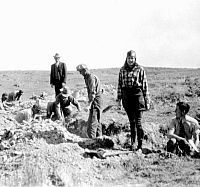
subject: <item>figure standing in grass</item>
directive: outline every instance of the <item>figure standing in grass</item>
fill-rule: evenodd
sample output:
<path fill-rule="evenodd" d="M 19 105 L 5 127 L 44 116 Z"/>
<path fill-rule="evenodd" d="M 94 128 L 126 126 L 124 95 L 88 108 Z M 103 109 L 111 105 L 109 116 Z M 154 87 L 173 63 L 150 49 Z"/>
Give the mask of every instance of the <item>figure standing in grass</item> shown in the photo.
<path fill-rule="evenodd" d="M 76 67 L 76 68 L 79 72 L 84 78 L 87 89 L 88 95 L 88 99 L 89 99 L 88 103 L 87 110 L 89 110 L 88 127 L 87 131 L 88 133 L 89 138 L 95 138 L 102 135 L 102 127 L 100 122 L 101 116 L 102 99 L 101 92 L 101 86 L 99 78 L 95 75 L 90 72 L 85 64 L 81 64 Z"/>
<path fill-rule="evenodd" d="M 51 65 L 50 79 L 50 83 L 52 88 L 54 87 L 55 89 L 55 93 L 56 97 L 60 92 L 60 89 L 66 84 L 67 78 L 67 68 L 65 63 L 64 62 L 60 62 L 60 56 L 57 52 L 54 57 L 55 61 L 55 63 Z"/>
<path fill-rule="evenodd" d="M 169 126 L 169 128 L 168 135 L 170 139 L 167 144 L 167 150 L 168 152 L 177 153 L 183 155 L 190 155 L 191 151 L 195 151 L 198 152 L 199 139 L 200 127 L 197 120 L 193 118 L 186 114 L 188 113 L 190 108 L 189 104 L 188 104 L 184 102 L 177 102 L 175 111 L 176 115 L 172 120 Z"/>
<path fill-rule="evenodd" d="M 146 74 L 144 68 L 140 66 L 140 65 L 136 63 L 136 52 L 132 50 L 128 52 L 127 51 L 127 56 L 124 64 L 121 68 L 119 74 L 118 85 L 117 100 L 119 107 L 123 106 L 126 112 L 130 123 L 131 135 L 131 149 L 135 151 L 135 145 L 136 131 L 137 133 L 137 142 L 138 140 L 137 150 L 142 148 L 142 146 L 143 138 L 144 134 L 141 122 L 143 110 L 149 110 L 150 108 L 150 100 L 147 81 Z"/>

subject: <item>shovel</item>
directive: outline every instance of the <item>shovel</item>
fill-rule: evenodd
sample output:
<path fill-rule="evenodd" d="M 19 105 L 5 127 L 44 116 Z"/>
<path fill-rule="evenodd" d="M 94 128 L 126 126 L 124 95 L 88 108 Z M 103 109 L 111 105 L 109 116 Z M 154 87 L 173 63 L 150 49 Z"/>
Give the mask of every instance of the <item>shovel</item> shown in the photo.
<path fill-rule="evenodd" d="M 125 154 L 133 153 L 133 151 L 121 151 L 109 152 L 102 149 L 96 150 L 98 151 L 94 150 L 88 150 L 87 148 L 84 154 L 87 156 L 90 156 L 92 159 L 94 156 L 101 159 L 105 159 L 105 158 L 113 156 L 117 156 Z"/>
<path fill-rule="evenodd" d="M 115 106 L 117 105 L 109 105 L 103 109 L 102 112 L 103 113 L 105 113 Z"/>

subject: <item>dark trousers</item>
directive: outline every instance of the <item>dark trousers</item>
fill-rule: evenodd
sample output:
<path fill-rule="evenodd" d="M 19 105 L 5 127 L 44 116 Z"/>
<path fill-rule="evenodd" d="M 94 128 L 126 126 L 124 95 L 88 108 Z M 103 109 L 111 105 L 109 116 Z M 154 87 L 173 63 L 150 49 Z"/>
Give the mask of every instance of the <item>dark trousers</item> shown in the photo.
<path fill-rule="evenodd" d="M 100 110 L 96 108 L 92 108 L 94 109 L 90 109 L 90 111 L 88 121 L 88 126 L 87 131 L 89 139 L 90 138 L 95 138 L 99 136 L 102 136 L 102 127 L 100 121 Z"/>
<path fill-rule="evenodd" d="M 136 132 L 137 134 L 138 148 L 142 148 L 142 142 L 144 134 L 141 121 L 142 117 L 142 111 L 136 110 L 138 111 L 134 111 L 129 109 L 130 110 L 126 110 L 127 115 L 130 123 L 131 137 L 131 144 L 132 146 L 135 142 L 136 136 Z"/>
<path fill-rule="evenodd" d="M 53 113 L 55 113 L 55 106 L 54 102 L 48 102 L 47 105 L 47 118 L 51 118 Z"/>
<path fill-rule="evenodd" d="M 126 112 L 130 123 L 131 135 L 131 144 L 132 146 L 135 142 L 136 134 L 137 131 L 138 149 L 142 148 L 142 142 L 144 134 L 141 122 L 142 118 L 142 112 L 145 108 L 145 103 L 144 98 L 142 92 L 140 88 L 136 88 L 132 87 L 134 88 L 126 88 L 122 89 L 122 103 L 124 108 Z"/>
<path fill-rule="evenodd" d="M 57 113 L 59 113 L 55 110 L 60 110 L 61 113 L 63 113 L 64 117 L 66 120 L 71 118 L 72 111 L 71 109 L 67 107 L 62 109 L 58 108 L 56 108 L 56 106 L 54 102 L 48 102 L 47 107 L 47 118 L 49 118 L 53 120 L 54 121 L 60 118 L 59 117 L 58 115 L 57 117 Z"/>
<path fill-rule="evenodd" d="M 167 143 L 167 151 L 175 154 L 184 155 L 190 155 L 191 150 L 189 145 L 187 144 L 182 140 L 178 141 L 174 138 L 170 139 Z"/>
<path fill-rule="evenodd" d="M 60 89 L 62 88 L 62 83 L 56 83 L 55 86 L 55 97 L 60 93 L 61 93 Z"/>

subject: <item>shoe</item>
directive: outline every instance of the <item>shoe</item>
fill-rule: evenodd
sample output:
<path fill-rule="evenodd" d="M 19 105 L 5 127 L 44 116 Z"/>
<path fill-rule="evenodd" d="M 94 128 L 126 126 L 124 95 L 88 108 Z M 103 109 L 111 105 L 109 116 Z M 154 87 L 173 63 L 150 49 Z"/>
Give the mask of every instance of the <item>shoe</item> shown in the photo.
<path fill-rule="evenodd" d="M 134 152 L 138 149 L 134 146 L 136 145 L 131 145 L 130 147 L 130 151 L 134 151 Z"/>
<path fill-rule="evenodd" d="M 137 151 L 135 153 L 138 155 L 142 155 L 142 149 L 140 148 L 135 150 Z"/>

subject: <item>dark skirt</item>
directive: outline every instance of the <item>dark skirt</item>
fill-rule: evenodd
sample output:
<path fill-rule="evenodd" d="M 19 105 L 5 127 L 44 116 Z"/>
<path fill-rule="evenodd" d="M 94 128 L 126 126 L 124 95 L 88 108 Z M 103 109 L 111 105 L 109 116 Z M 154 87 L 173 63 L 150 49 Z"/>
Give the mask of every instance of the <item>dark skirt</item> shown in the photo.
<path fill-rule="evenodd" d="M 139 88 L 135 89 L 131 88 L 125 88 L 123 89 L 122 90 L 122 104 L 124 108 L 126 111 L 129 110 L 137 111 L 138 110 L 142 111 L 146 110 L 145 106 L 145 102 L 143 94 L 141 89 Z"/>

